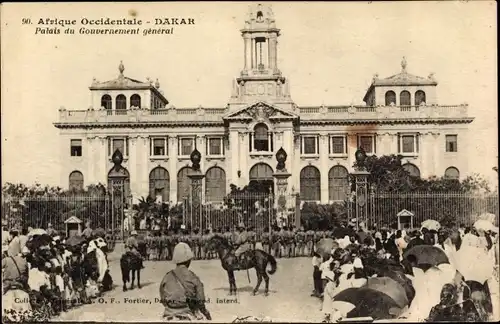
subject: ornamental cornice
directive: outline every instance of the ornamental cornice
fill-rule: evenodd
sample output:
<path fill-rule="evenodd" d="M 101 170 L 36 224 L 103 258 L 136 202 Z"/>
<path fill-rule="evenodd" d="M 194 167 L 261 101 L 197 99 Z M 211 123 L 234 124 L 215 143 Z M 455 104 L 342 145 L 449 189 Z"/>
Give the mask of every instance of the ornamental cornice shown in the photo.
<path fill-rule="evenodd" d="M 164 121 L 162 122 L 117 122 L 95 123 L 54 123 L 54 127 L 63 129 L 68 128 L 91 129 L 95 128 L 99 129 L 114 128 L 147 128 L 170 127 L 172 128 L 177 127 L 187 127 L 191 126 L 210 127 L 224 127 L 224 121 Z"/>
<path fill-rule="evenodd" d="M 474 118 L 420 118 L 416 119 L 369 119 L 347 120 L 349 119 L 342 120 L 338 119 L 334 120 L 301 120 L 300 124 L 303 125 L 350 125 L 361 124 L 359 125 L 368 124 L 432 124 L 468 124 L 474 121 Z"/>

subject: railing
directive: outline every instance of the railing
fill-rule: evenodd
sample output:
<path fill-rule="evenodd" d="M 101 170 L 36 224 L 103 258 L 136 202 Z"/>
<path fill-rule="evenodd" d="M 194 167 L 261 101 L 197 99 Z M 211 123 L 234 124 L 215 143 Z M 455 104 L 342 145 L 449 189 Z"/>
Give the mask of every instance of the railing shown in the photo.
<path fill-rule="evenodd" d="M 432 105 L 410 106 L 331 106 L 309 107 L 298 107 L 294 111 L 304 120 L 346 119 L 350 120 L 355 119 L 391 119 L 432 118 L 468 118 L 468 104 L 460 105 Z M 200 107 L 196 108 L 141 109 L 113 110 L 100 109 L 96 110 L 92 109 L 86 110 L 67 110 L 63 108 L 59 109 L 60 114 L 59 119 L 59 123 L 82 123 L 105 122 L 140 122 L 163 121 L 195 121 L 222 122 L 222 117 L 230 111 L 225 108 L 206 108 Z"/>

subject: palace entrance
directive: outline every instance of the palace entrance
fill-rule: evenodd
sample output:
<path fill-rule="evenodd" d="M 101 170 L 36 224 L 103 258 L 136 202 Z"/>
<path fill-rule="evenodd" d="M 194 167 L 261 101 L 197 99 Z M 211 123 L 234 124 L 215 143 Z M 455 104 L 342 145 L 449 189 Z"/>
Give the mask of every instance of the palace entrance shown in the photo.
<path fill-rule="evenodd" d="M 264 193 L 271 194 L 274 192 L 274 185 L 273 170 L 268 164 L 264 163 L 257 163 L 250 169 L 249 174 L 249 185 L 253 187 L 254 186 L 259 189 L 259 191 Z"/>

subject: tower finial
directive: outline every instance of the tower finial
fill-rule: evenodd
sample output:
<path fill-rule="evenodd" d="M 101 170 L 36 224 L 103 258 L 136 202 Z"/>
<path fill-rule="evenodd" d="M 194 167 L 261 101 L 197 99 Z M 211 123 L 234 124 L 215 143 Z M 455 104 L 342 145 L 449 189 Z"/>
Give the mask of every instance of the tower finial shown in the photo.
<path fill-rule="evenodd" d="M 155 86 L 158 90 L 160 87 L 160 83 L 158 79 L 156 79 Z"/>
<path fill-rule="evenodd" d="M 124 69 L 125 69 L 122 61 L 120 61 L 119 69 L 120 75 L 123 75 Z"/>
<path fill-rule="evenodd" d="M 406 58 L 404 55 L 403 58 L 401 62 L 402 70 L 402 72 L 406 72 L 407 63 Z"/>

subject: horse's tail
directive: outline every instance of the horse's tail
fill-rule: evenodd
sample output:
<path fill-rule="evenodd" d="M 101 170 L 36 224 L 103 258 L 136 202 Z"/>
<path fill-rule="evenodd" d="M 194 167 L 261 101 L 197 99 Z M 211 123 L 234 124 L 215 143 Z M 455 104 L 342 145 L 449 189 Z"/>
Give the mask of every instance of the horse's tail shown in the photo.
<path fill-rule="evenodd" d="M 270 271 L 269 269 L 268 271 L 269 275 L 270 273 L 271 275 L 275 273 L 277 269 L 277 264 L 276 260 L 271 254 L 267 254 L 268 262 L 270 263 L 271 267 Z"/>

